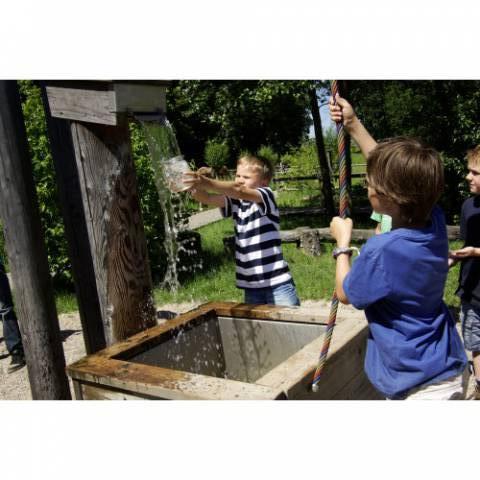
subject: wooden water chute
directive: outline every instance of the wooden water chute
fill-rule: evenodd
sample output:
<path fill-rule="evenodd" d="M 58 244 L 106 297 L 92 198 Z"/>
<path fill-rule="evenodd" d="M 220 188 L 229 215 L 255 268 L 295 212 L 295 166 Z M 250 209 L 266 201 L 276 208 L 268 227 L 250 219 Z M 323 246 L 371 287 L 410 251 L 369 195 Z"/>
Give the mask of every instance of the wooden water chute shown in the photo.
<path fill-rule="evenodd" d="M 64 120 L 68 124 L 80 191 L 77 208 L 83 210 L 90 250 L 76 248 L 76 253 L 84 258 L 77 258 L 77 264 L 93 264 L 94 278 L 103 331 L 99 334 L 98 320 L 86 319 L 82 320 L 84 332 L 88 337 L 87 353 L 91 353 L 105 345 L 109 345 L 156 324 L 152 293 L 152 284 L 134 166 L 131 151 L 128 123 L 130 115 L 136 112 L 156 112 L 166 110 L 166 82 L 118 81 L 48 81 L 43 83 L 48 109 L 53 121 Z M 84 276 L 77 271 L 76 282 L 77 293 L 92 287 L 90 282 L 83 282 Z M 54 143 L 62 140 L 51 132 L 50 139 Z M 83 298 L 88 302 L 89 295 L 84 292 Z M 68 243 L 73 244 L 76 239 L 70 238 Z M 84 311 L 93 310 L 85 306 Z M 51 148 L 55 155 L 55 145 Z"/>

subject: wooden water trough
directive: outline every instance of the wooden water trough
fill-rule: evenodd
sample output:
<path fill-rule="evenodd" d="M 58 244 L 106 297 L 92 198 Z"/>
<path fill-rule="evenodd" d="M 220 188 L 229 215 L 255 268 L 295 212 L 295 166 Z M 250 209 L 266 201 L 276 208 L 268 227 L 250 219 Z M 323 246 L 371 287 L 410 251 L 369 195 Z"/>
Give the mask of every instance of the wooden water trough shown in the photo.
<path fill-rule="evenodd" d="M 363 362 L 367 331 L 366 319 L 339 315 L 318 393 L 312 393 L 310 385 L 322 344 L 328 316 L 314 314 L 306 308 L 230 303 L 208 303 L 84 358 L 69 366 L 67 371 L 72 380 L 76 399 L 203 399 L 220 400 L 251 399 L 373 399 L 380 398 L 363 374 Z"/>

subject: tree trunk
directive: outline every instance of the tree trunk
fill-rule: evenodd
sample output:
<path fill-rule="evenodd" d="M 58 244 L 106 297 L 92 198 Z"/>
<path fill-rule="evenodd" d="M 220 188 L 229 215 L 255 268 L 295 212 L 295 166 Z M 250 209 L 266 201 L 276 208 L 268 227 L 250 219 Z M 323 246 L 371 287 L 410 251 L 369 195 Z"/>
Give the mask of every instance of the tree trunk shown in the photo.
<path fill-rule="evenodd" d="M 94 353 L 106 346 L 105 336 L 96 285 L 95 275 L 89 241 L 85 215 L 83 208 L 81 193 L 69 120 L 56 119 L 50 115 L 50 109 L 44 86 L 42 84 L 42 98 L 46 114 L 46 118 L 52 156 L 57 178 L 57 184 L 68 247 L 83 333 L 84 341 L 87 354 Z"/>
<path fill-rule="evenodd" d="M 316 144 L 320 170 L 322 179 L 321 180 L 321 187 L 326 210 L 329 216 L 334 216 L 335 212 L 333 196 L 333 192 L 327 158 L 326 155 L 321 120 L 317 98 L 316 91 L 314 88 L 310 90 L 310 104 L 312 115 L 315 134 Z"/>
<path fill-rule="evenodd" d="M 347 176 L 347 189 L 351 199 L 352 175 L 351 177 L 352 169 L 351 146 L 351 138 L 347 131 L 344 131 L 345 135 L 346 158 Z M 345 79 L 340 82 L 340 95 L 344 98 L 348 99 L 348 83 Z"/>
<path fill-rule="evenodd" d="M 65 371 L 65 360 L 61 340 L 60 331 L 49 271 L 34 182 L 18 88 L 16 81 L 0 81 L 0 210 L 4 226 L 7 253 L 12 274 L 15 305 L 24 347 L 32 395 L 32 399 L 72 399 Z"/>

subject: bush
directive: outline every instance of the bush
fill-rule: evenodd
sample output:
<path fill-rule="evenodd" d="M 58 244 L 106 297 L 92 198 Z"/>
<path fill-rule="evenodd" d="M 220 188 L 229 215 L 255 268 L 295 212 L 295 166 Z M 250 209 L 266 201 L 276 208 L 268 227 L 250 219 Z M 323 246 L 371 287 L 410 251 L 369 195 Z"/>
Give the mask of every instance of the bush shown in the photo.
<path fill-rule="evenodd" d="M 277 165 L 278 165 L 279 161 L 279 155 L 276 153 L 274 151 L 270 146 L 262 146 L 257 150 L 257 155 L 258 155 L 267 159 L 271 164 L 274 170 Z"/>
<path fill-rule="evenodd" d="M 317 152 L 315 142 L 313 139 L 309 139 L 298 148 L 292 150 L 288 153 L 282 156 L 280 160 L 282 164 L 289 167 L 290 171 L 288 175 L 300 176 L 317 175 L 319 168 Z"/>
<path fill-rule="evenodd" d="M 209 140 L 206 144 L 205 151 L 204 150 L 205 163 L 210 167 L 216 172 L 220 171 L 222 167 L 226 167 L 228 164 L 230 153 L 228 145 L 226 143 L 218 142 L 213 140 Z"/>

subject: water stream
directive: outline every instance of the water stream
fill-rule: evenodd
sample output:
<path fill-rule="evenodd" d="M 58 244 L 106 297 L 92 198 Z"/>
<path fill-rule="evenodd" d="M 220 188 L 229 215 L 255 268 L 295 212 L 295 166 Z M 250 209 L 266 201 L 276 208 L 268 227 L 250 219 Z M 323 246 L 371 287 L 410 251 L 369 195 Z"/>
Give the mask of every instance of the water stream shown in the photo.
<path fill-rule="evenodd" d="M 140 115 L 137 118 L 145 135 L 151 157 L 154 179 L 164 217 L 164 242 L 167 258 L 167 266 L 165 276 L 161 286 L 172 291 L 176 291 L 180 285 L 179 280 L 179 269 L 194 271 L 201 266 L 200 261 L 193 257 L 198 253 L 187 246 L 190 241 L 189 237 L 179 238 L 179 233 L 187 229 L 188 217 L 185 206 L 187 193 L 171 191 L 173 179 L 171 165 L 179 163 L 183 160 L 174 131 L 166 116 L 162 114 Z M 187 265 L 179 266 L 179 255 L 182 251 L 193 259 Z"/>

